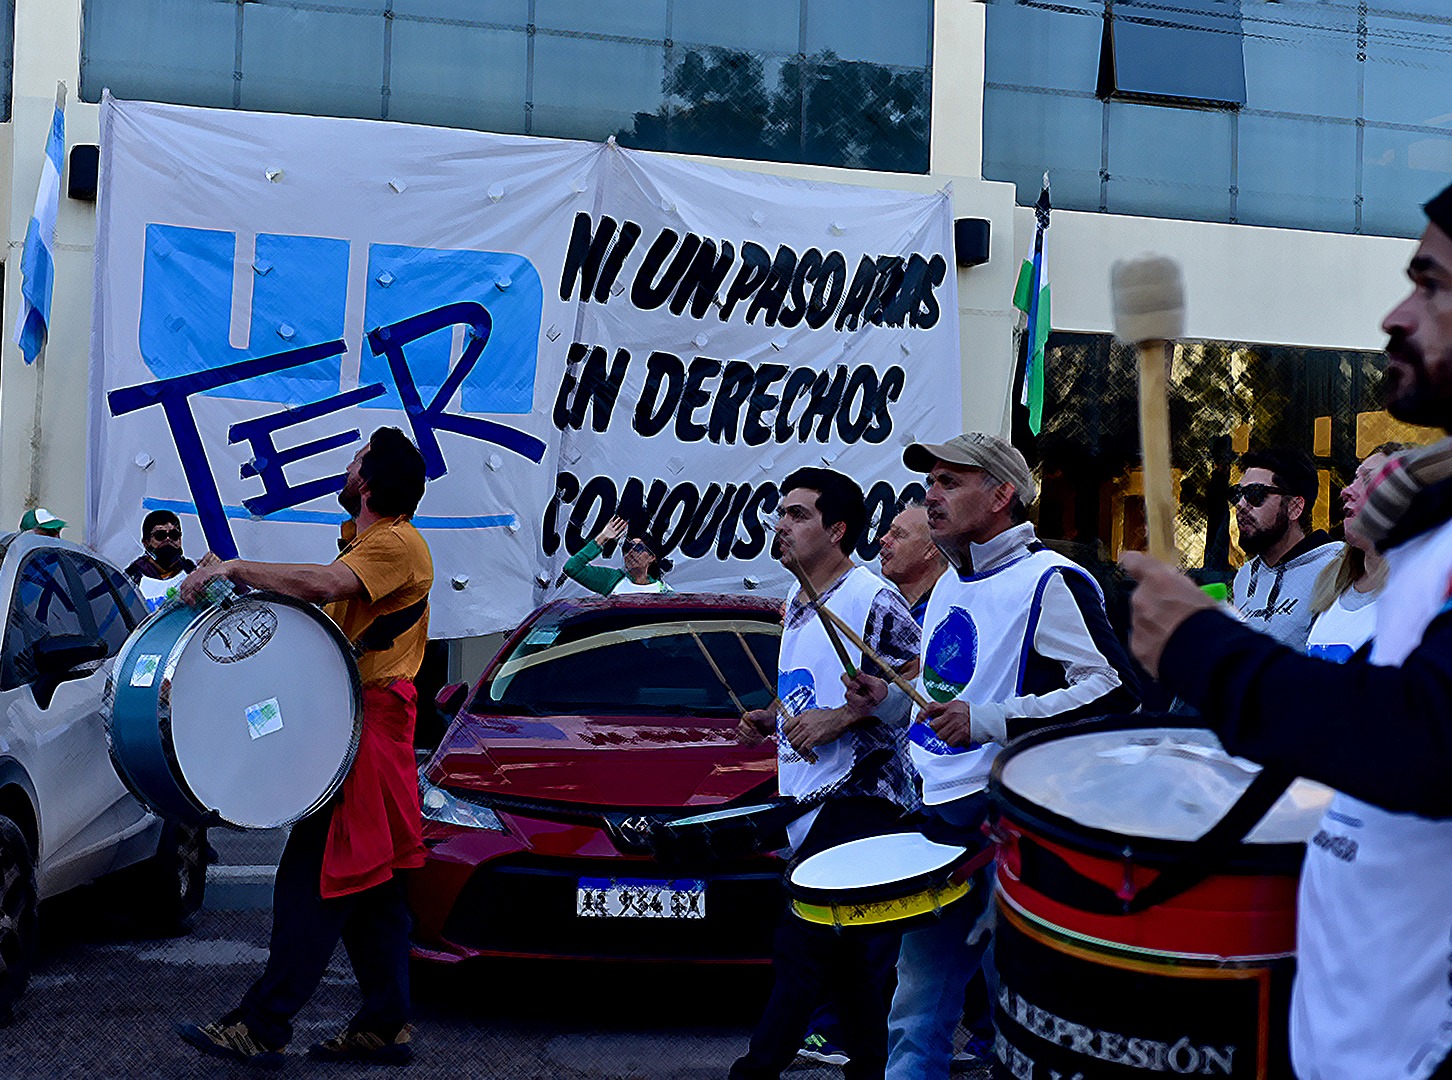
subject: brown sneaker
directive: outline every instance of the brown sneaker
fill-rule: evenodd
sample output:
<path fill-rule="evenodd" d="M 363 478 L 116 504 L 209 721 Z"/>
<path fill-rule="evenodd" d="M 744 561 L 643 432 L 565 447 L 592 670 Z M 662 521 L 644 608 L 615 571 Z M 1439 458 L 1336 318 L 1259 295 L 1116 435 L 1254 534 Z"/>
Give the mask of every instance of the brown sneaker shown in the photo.
<path fill-rule="evenodd" d="M 209 1024 L 179 1023 L 175 1029 L 182 1039 L 205 1054 L 268 1069 L 280 1069 L 285 1061 L 282 1047 L 271 1047 L 259 1042 L 243 1022 L 224 1023 L 217 1021 Z"/>
<path fill-rule="evenodd" d="M 391 1040 L 371 1031 L 346 1029 L 340 1034 L 309 1047 L 308 1056 L 315 1060 L 335 1062 L 360 1062 L 404 1065 L 412 1061 L 414 1053 L 411 1043 L 413 1028 L 411 1024 L 405 1024 Z"/>

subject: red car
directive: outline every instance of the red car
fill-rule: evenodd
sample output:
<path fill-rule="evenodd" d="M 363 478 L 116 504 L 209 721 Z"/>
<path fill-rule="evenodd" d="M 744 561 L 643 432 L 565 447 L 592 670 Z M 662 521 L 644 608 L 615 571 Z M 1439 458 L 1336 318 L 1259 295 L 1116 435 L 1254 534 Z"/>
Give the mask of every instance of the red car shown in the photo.
<path fill-rule="evenodd" d="M 710 962 L 767 962 L 780 901 L 780 860 L 749 843 L 714 843 L 711 831 L 671 822 L 713 811 L 760 804 L 776 795 L 775 752 L 770 741 L 745 747 L 735 737 L 739 714 L 726 685 L 746 709 L 765 707 L 774 696 L 761 677 L 774 678 L 780 634 L 780 604 L 774 599 L 700 593 L 554 601 L 537 610 L 511 635 L 471 691 L 458 683 L 439 692 L 440 708 L 457 713 L 438 748 L 419 770 L 428 861 L 410 880 L 416 957 L 446 962 L 481 956 Z M 674 837 L 688 842 L 667 847 L 657 841 Z"/>

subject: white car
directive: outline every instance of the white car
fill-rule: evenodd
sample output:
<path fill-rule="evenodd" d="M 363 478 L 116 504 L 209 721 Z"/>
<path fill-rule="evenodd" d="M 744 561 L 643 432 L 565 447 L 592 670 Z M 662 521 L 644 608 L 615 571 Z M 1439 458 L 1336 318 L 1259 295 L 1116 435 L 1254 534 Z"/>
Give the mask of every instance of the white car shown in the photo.
<path fill-rule="evenodd" d="M 206 830 L 167 823 L 144 808 L 122 784 L 111 762 L 104 726 L 107 682 L 118 649 L 147 613 L 139 592 L 122 572 L 92 552 L 70 542 L 33 533 L 0 535 L 0 593 L 7 615 L 0 652 L 0 1017 L 6 1015 L 25 988 L 35 943 L 39 900 L 106 878 L 106 905 L 132 912 L 147 929 L 164 932 L 181 928 L 200 907 L 205 886 Z"/>

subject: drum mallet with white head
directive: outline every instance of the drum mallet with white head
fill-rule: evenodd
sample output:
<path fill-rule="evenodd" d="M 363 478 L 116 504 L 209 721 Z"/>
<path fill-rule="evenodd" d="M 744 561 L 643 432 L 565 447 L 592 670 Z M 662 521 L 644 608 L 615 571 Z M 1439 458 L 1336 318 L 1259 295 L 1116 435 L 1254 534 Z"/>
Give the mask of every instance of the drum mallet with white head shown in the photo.
<path fill-rule="evenodd" d="M 1117 262 L 1112 269 L 1111 281 L 1115 335 L 1122 341 L 1135 346 L 1138 356 L 1139 380 L 1139 410 L 1143 471 L 1143 486 L 1149 554 L 1174 566 L 1180 561 L 1174 535 L 1176 511 L 1171 468 L 1169 420 L 1168 370 L 1173 342 L 1184 332 L 1184 293 L 1179 265 L 1168 257 L 1151 255 Z"/>

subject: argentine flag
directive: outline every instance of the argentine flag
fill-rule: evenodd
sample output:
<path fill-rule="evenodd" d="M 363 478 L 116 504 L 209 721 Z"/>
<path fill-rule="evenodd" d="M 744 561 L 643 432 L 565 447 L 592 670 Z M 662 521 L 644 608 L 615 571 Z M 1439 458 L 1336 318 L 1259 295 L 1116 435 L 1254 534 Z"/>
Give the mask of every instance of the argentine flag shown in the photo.
<path fill-rule="evenodd" d="M 21 312 L 14 338 L 27 363 L 33 363 L 46 343 L 54 279 L 54 262 L 53 251 L 65 145 L 64 124 L 65 87 L 63 83 L 58 86 L 55 110 L 46 146 L 46 151 L 33 214 L 27 230 L 21 261 Z"/>

